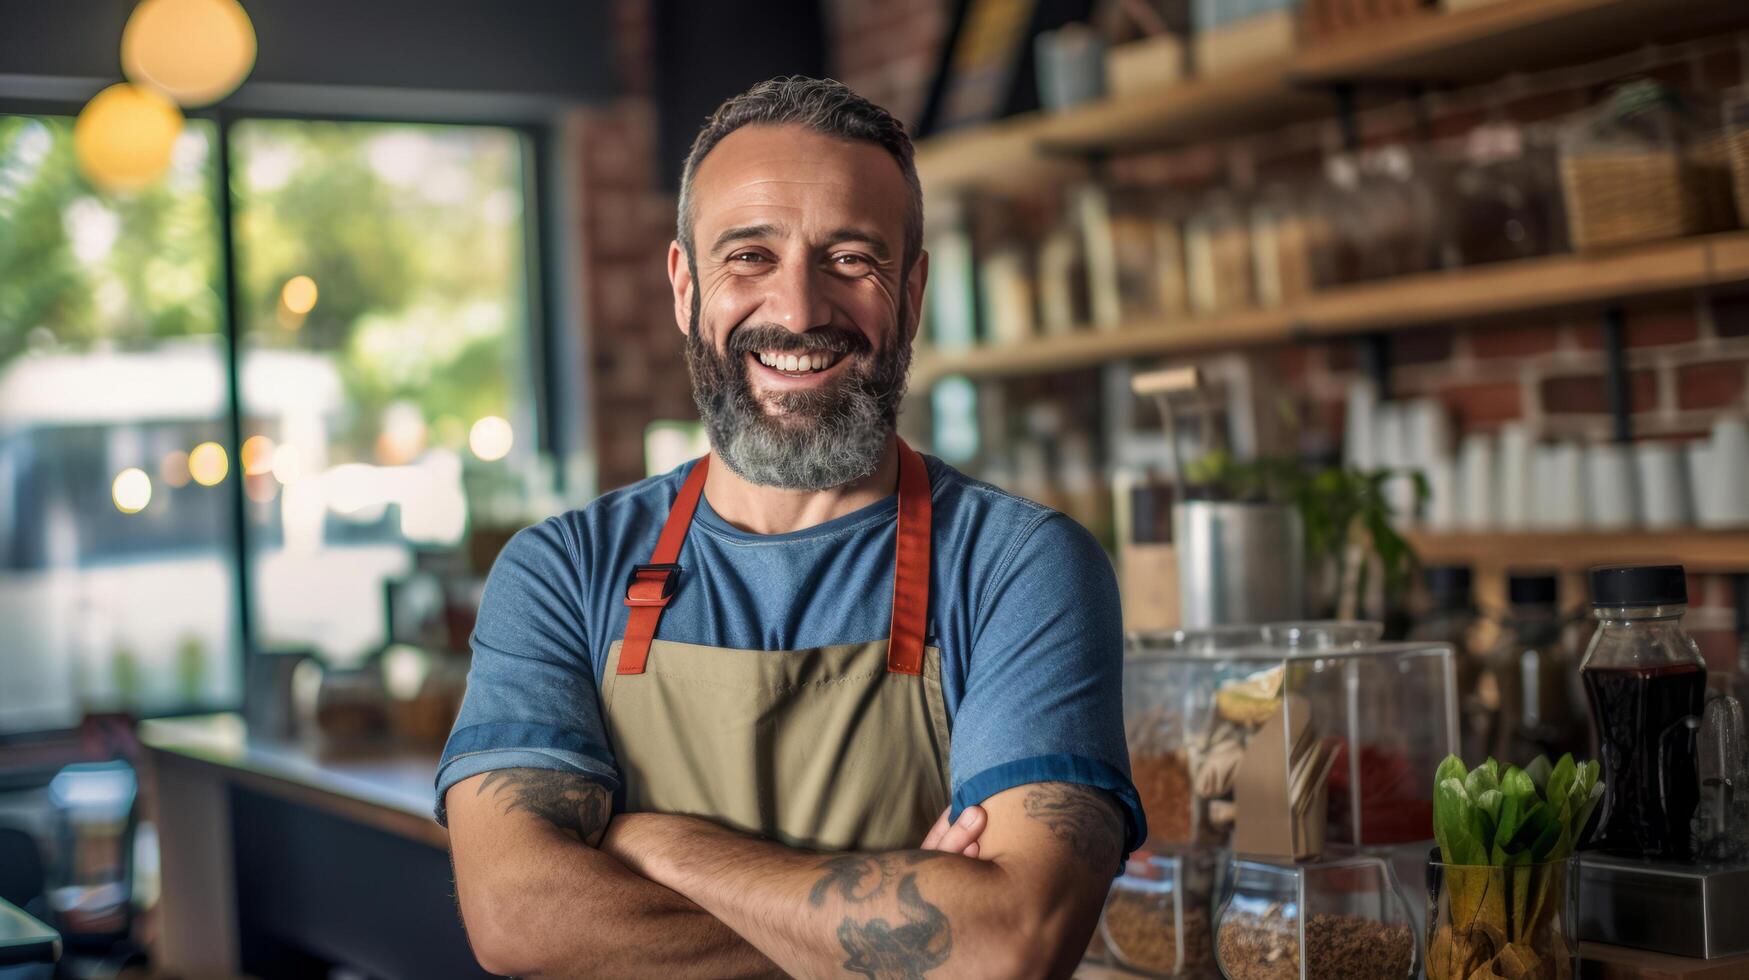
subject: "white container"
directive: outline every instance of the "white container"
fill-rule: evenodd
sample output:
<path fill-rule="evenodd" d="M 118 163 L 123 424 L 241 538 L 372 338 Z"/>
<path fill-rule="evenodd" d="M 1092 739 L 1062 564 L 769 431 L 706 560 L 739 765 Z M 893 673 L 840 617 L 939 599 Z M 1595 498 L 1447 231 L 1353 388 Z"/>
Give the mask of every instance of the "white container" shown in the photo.
<path fill-rule="evenodd" d="M 1484 434 L 1470 434 L 1464 438 L 1460 452 L 1458 481 L 1461 488 L 1459 518 L 1460 526 L 1472 530 L 1485 530 L 1493 527 L 1497 516 L 1495 504 L 1496 482 L 1492 440 Z"/>
<path fill-rule="evenodd" d="M 1717 420 L 1713 426 L 1708 465 L 1704 481 L 1698 484 L 1699 495 L 1708 499 L 1711 506 L 1714 527 L 1729 527 L 1749 524 L 1749 430 L 1741 418 L 1727 416 Z"/>
<path fill-rule="evenodd" d="M 1584 452 L 1584 487 L 1587 504 L 1586 523 L 1589 528 L 1616 530 L 1634 527 L 1638 522 L 1637 477 L 1632 446 L 1616 443 L 1589 445 Z"/>
<path fill-rule="evenodd" d="M 1571 443 L 1559 443 L 1538 449 L 1535 458 L 1538 485 L 1543 491 L 1536 498 L 1538 527 L 1551 530 L 1572 530 L 1583 526 L 1586 512 L 1583 477 L 1583 456 L 1579 445 Z"/>
<path fill-rule="evenodd" d="M 1691 523 L 1689 485 L 1686 465 L 1677 445 L 1669 442 L 1650 441 L 1635 445 L 1635 455 L 1641 503 L 1641 515 L 1644 526 L 1651 529 L 1667 529 L 1687 526 Z"/>
<path fill-rule="evenodd" d="M 1533 444 L 1523 423 L 1513 422 L 1502 426 L 1499 435 L 1499 527 L 1508 530 L 1521 530 L 1533 524 L 1532 512 L 1535 500 L 1533 490 Z"/>

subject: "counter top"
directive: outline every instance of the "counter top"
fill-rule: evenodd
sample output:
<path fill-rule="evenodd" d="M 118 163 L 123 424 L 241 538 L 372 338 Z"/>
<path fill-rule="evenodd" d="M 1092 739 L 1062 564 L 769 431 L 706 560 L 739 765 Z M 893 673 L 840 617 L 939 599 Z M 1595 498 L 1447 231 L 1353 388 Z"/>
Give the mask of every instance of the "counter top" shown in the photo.
<path fill-rule="evenodd" d="M 0 964 L 21 964 L 28 963 L 49 964 L 59 959 L 60 937 L 57 932 L 3 899 L 0 899 Z"/>
<path fill-rule="evenodd" d="M 258 789 L 328 809 L 399 834 L 447 848 L 447 834 L 432 818 L 438 749 L 387 744 L 337 753 L 320 751 L 312 743 L 251 738 L 244 720 L 234 712 L 144 721 L 139 726 L 140 739 L 159 761 L 189 762 L 221 768 L 230 777 Z"/>

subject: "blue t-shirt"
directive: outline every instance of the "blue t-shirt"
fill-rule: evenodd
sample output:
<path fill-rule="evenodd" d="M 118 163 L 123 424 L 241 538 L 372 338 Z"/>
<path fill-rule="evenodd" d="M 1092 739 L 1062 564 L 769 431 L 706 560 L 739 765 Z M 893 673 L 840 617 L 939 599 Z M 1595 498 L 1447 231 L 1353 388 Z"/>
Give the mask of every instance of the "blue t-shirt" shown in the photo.
<path fill-rule="evenodd" d="M 966 477 L 934 457 L 925 457 L 932 483 L 932 542 L 927 643 L 941 652 L 954 813 L 1012 787 L 1042 781 L 1076 782 L 1109 791 L 1125 808 L 1129 851 L 1140 845 L 1146 826 L 1130 775 L 1122 722 L 1122 626 L 1117 588 L 1109 559 L 1087 531 L 1065 515 Z M 647 561 L 690 464 L 605 495 L 585 507 L 522 530 L 507 544 L 490 573 L 472 639 L 473 657 L 464 704 L 438 767 L 437 817 L 448 787 L 478 773 L 514 766 L 576 771 L 617 790 L 620 783 L 597 692 L 611 643 L 622 638 L 628 615 L 623 592 L 633 566 Z M 800 532 L 765 535 L 738 530 L 717 515 L 702 496 L 679 560 L 685 570 L 660 622 L 657 638 L 724 648 L 794 650 L 886 639 L 890 631 L 897 497 L 893 496 Z"/>

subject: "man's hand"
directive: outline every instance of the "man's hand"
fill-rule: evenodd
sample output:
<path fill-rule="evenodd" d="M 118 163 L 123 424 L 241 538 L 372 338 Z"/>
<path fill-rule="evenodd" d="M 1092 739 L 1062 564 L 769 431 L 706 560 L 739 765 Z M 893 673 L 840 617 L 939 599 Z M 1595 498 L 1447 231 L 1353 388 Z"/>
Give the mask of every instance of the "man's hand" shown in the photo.
<path fill-rule="evenodd" d="M 969 806 L 962 812 L 958 821 L 950 824 L 951 807 L 944 810 L 924 839 L 921 845 L 921 850 L 963 855 L 969 858 L 979 858 L 979 840 L 987 824 L 987 815 L 981 806 Z"/>

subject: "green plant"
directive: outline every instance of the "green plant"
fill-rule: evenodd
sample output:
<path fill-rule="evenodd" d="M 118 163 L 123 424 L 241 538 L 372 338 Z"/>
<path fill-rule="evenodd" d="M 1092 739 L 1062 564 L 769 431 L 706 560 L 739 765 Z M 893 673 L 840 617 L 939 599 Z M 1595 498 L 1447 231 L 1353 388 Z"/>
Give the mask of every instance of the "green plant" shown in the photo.
<path fill-rule="evenodd" d="M 1559 977 L 1567 975 L 1560 917 L 1566 886 L 1566 865 L 1603 791 L 1596 761 L 1577 765 L 1569 753 L 1553 766 L 1541 755 L 1526 768 L 1502 767 L 1494 758 L 1467 772 L 1460 758 L 1448 755 L 1436 772 L 1434 794 L 1434 830 L 1441 857 L 1445 906 L 1436 917 L 1428 948 L 1429 980 L 1461 980 L 1473 976 Z"/>

